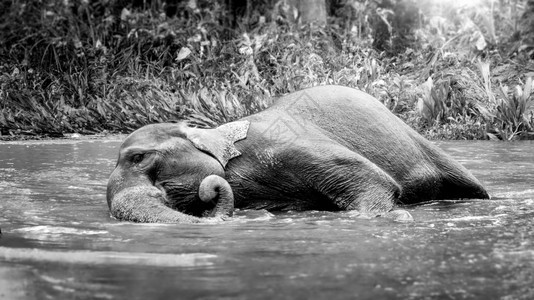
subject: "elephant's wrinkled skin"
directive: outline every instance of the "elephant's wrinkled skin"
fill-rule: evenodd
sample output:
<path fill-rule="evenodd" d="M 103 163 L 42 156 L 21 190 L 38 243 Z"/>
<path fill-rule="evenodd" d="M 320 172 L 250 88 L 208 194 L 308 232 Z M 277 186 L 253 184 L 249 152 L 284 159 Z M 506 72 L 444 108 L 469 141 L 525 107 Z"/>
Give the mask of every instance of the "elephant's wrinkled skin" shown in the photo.
<path fill-rule="evenodd" d="M 107 198 L 111 213 L 117 218 L 145 222 L 194 222 L 231 215 L 233 208 L 279 210 L 356 210 L 377 215 L 392 211 L 397 203 L 409 204 L 438 199 L 488 198 L 488 194 L 479 182 L 461 165 L 406 125 L 373 97 L 355 89 L 337 86 L 321 86 L 293 93 L 278 99 L 270 109 L 214 129 L 201 129 L 189 127 L 185 124 L 156 124 L 143 127 L 128 136 L 121 146 L 118 163 L 109 180 Z M 202 182 L 210 174 L 209 180 Z"/>

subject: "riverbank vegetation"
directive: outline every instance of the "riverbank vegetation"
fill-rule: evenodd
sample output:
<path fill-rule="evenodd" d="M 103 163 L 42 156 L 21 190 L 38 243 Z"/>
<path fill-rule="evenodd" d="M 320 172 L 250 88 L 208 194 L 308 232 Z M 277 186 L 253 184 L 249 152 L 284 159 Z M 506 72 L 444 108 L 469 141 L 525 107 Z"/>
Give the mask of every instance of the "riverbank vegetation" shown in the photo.
<path fill-rule="evenodd" d="M 509 140 L 534 138 L 534 102 L 532 78 L 534 74 L 534 1 L 511 0 L 449 1 L 385 1 L 331 0 L 326 3 L 328 19 L 324 22 L 312 22 L 290 1 L 227 1 L 223 4 L 210 0 L 183 1 L 59 0 L 27 1 L 13 0 L 0 3 L 0 138 L 7 139 L 21 135 L 40 136 L 61 136 L 65 133 L 129 132 L 145 124 L 185 119 L 200 126 L 212 126 L 260 111 L 270 105 L 273 97 L 314 85 L 337 84 L 358 88 L 376 97 L 390 110 L 419 132 L 431 139 L 492 139 Z"/>

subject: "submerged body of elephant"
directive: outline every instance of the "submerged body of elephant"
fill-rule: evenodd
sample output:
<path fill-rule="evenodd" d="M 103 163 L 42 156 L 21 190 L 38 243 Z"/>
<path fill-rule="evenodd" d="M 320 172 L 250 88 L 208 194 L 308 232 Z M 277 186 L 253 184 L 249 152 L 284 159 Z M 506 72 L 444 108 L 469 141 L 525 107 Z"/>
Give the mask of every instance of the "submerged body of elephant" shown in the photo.
<path fill-rule="evenodd" d="M 185 123 L 148 125 L 132 133 L 122 144 L 117 165 L 109 180 L 107 198 L 111 213 L 117 218 L 143 222 L 196 222 L 207 216 L 229 216 L 234 208 L 278 210 L 354 210 L 378 215 L 393 210 L 396 204 L 409 204 L 438 199 L 488 198 L 488 194 L 479 182 L 461 165 L 406 125 L 374 98 L 358 90 L 337 86 L 323 86 L 306 89 L 280 98 L 269 109 L 214 129 L 201 129 L 189 127 Z"/>

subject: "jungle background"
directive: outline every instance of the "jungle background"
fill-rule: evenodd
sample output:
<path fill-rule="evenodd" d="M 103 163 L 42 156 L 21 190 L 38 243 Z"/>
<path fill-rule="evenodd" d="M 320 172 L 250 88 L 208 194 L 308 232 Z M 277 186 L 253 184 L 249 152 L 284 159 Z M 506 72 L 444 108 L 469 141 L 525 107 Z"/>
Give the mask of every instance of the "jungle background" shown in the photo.
<path fill-rule="evenodd" d="M 480 0 L 476 1 L 404 0 L 181 0 L 2 0 L 0 4 L 0 139 L 60 137 L 68 133 L 95 134 L 133 131 L 145 124 L 185 119 L 199 126 L 214 126 L 263 110 L 271 104 L 274 97 L 315 85 L 336 84 L 358 88 L 376 97 L 390 110 L 413 128 L 430 139 L 488 139 L 509 140 L 534 138 L 534 99 L 532 85 L 534 74 L 534 0 Z"/>

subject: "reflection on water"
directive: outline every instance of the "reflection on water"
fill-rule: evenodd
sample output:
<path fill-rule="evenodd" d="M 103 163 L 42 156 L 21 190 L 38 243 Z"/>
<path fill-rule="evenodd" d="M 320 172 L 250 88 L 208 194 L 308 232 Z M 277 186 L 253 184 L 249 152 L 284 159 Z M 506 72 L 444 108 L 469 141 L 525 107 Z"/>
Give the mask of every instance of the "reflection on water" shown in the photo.
<path fill-rule="evenodd" d="M 263 211 L 239 211 L 234 219 L 226 223 L 197 225 L 135 224 L 113 220 L 109 217 L 105 195 L 107 178 L 114 167 L 119 141 L 94 141 L 21 142 L 0 144 L 0 244 L 0 299 L 73 299 L 174 299 L 178 298 L 227 299 L 348 299 L 413 299 L 428 298 L 451 299 L 475 298 L 534 299 L 534 143 L 444 142 L 438 144 L 469 168 L 487 187 L 494 199 L 489 201 L 443 201 L 407 208 L 416 220 L 410 224 L 381 219 L 360 219 L 350 212 L 308 212 L 273 214 Z"/>

